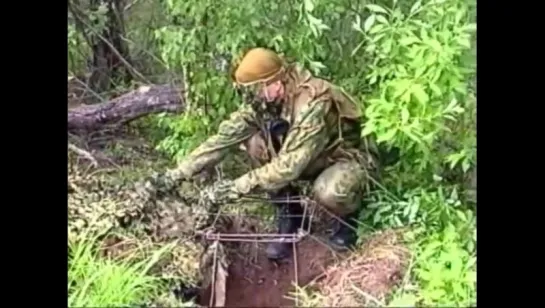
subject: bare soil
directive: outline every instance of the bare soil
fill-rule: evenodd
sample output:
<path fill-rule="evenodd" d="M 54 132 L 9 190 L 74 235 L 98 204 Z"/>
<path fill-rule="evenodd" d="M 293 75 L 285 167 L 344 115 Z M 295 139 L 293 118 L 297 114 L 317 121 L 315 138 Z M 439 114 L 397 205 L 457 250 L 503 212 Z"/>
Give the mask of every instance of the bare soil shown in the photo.
<path fill-rule="evenodd" d="M 295 269 L 295 263 L 297 263 L 297 278 L 299 286 L 304 286 L 321 277 L 327 266 L 343 258 L 345 256 L 334 252 L 323 244 L 311 238 L 308 238 L 296 245 L 297 255 L 297 262 L 294 262 L 293 254 L 289 257 L 277 263 L 268 259 L 265 254 L 266 244 L 260 244 L 256 262 L 250 265 L 246 256 L 234 256 L 233 262 L 229 268 L 229 275 L 227 280 L 226 301 L 225 307 L 295 307 L 294 300 L 290 298 L 295 290 L 293 286 L 296 280 Z M 198 299 L 198 305 L 209 306 L 210 288 L 203 290 Z"/>

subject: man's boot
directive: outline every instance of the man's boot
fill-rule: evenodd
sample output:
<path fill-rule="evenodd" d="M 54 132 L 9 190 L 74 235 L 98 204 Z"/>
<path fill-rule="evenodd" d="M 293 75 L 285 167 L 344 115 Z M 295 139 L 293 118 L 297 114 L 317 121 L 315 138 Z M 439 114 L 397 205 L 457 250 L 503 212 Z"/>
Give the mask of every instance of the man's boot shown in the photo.
<path fill-rule="evenodd" d="M 290 234 L 297 233 L 298 229 L 301 226 L 303 211 L 302 207 L 297 203 L 281 203 L 277 204 L 276 213 L 276 219 L 278 231 L 279 234 Z M 276 260 L 287 258 L 292 250 L 292 242 L 273 242 L 268 245 L 266 249 L 266 254 L 269 259 Z"/>
<path fill-rule="evenodd" d="M 331 236 L 329 240 L 333 247 L 335 249 L 339 251 L 346 250 L 352 248 L 355 244 L 357 240 L 357 235 L 356 231 L 358 227 L 357 220 L 359 215 L 359 211 L 355 211 L 357 212 L 341 217 L 340 217 L 344 222 L 337 221 L 337 229 L 335 233 Z"/>

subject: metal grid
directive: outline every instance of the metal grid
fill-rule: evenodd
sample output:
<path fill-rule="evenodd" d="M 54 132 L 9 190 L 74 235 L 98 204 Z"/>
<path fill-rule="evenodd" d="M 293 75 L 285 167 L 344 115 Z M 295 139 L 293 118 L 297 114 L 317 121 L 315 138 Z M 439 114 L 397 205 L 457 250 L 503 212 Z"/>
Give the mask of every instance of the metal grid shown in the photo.
<path fill-rule="evenodd" d="M 214 307 L 213 305 L 215 298 L 215 282 L 218 259 L 217 254 L 218 243 L 223 242 L 256 243 L 272 243 L 276 242 L 287 243 L 291 243 L 293 250 L 294 281 L 295 285 L 299 285 L 298 270 L 297 249 L 296 244 L 308 236 L 331 249 L 329 246 L 311 235 L 311 228 L 318 206 L 317 202 L 306 196 L 297 196 L 282 198 L 273 198 L 245 197 L 240 200 L 262 201 L 273 204 L 292 203 L 298 203 L 303 209 L 302 215 L 285 215 L 288 216 L 302 216 L 301 226 L 296 233 L 289 234 L 271 233 L 227 233 L 215 232 L 215 226 L 220 216 L 232 216 L 232 214 L 222 213 L 222 208 L 219 207 L 217 213 L 213 214 L 215 218 L 211 226 L 205 230 L 196 232 L 200 235 L 206 240 L 211 242 L 215 246 L 214 251 L 213 271 L 209 307 Z M 323 207 L 319 208 L 329 216 L 336 219 L 340 223 L 354 229 L 354 228 L 339 217 Z M 295 305 L 298 306 L 298 291 L 296 288 L 295 293 Z"/>

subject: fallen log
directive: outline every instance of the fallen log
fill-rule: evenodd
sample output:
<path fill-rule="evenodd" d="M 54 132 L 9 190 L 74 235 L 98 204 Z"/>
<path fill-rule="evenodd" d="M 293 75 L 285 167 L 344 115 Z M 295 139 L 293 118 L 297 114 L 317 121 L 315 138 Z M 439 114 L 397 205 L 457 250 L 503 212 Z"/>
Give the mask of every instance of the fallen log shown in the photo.
<path fill-rule="evenodd" d="M 68 111 L 68 131 L 81 130 L 94 130 L 109 124 L 123 124 L 149 114 L 167 112 L 172 113 L 183 112 L 185 105 L 183 94 L 183 90 L 172 85 L 157 85 L 143 86 L 134 91 L 128 93 L 104 103 L 93 105 L 79 106 Z"/>

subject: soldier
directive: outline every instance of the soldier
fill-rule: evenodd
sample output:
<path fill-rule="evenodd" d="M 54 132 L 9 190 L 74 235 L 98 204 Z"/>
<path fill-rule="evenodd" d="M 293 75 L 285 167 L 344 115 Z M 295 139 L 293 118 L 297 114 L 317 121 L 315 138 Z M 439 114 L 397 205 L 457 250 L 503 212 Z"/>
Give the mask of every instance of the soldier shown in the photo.
<path fill-rule="evenodd" d="M 214 186 L 210 193 L 213 200 L 233 201 L 245 194 L 257 191 L 265 191 L 276 196 L 289 187 L 290 182 L 297 180 L 313 180 L 313 199 L 342 218 L 351 225 L 355 225 L 353 218 L 357 218 L 370 179 L 378 169 L 378 153 L 372 140 L 360 137 L 362 112 L 354 100 L 341 89 L 325 80 L 312 76 L 310 72 L 297 63 L 287 63 L 273 51 L 261 47 L 248 51 L 239 64 L 233 76 L 237 86 L 254 95 L 262 108 L 258 108 L 254 105 L 244 104 L 226 120 L 221 123 L 217 132 L 194 150 L 174 169 L 163 174 L 160 181 L 156 179 L 154 185 L 169 183 L 173 185 L 183 179 L 188 179 L 205 168 L 219 162 L 231 148 L 238 146 L 243 148 L 257 164 L 256 168 L 234 180 L 226 180 Z M 290 204 L 282 204 L 277 211 L 278 232 L 284 234 L 296 232 L 301 220 L 292 214 L 301 214 L 301 208 Z M 340 223 L 329 241 L 338 249 L 345 249 L 355 243 L 356 235 L 352 228 Z M 290 255 L 290 243 L 272 243 L 266 249 L 269 259 L 279 259 Z"/>

